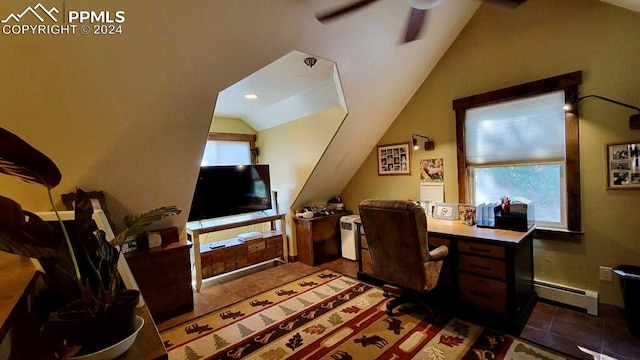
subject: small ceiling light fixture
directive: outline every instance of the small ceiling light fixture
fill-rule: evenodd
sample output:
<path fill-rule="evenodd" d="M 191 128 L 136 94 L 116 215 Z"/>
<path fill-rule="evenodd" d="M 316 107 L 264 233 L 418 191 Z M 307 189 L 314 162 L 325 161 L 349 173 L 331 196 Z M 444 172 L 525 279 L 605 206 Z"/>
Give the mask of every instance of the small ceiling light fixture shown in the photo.
<path fill-rule="evenodd" d="M 417 134 L 412 134 L 412 142 L 414 150 L 419 150 L 420 148 L 417 137 L 425 138 L 426 140 L 424 144 L 424 150 L 426 151 L 430 151 L 435 149 L 435 145 L 434 143 L 429 137 Z"/>
<path fill-rule="evenodd" d="M 614 100 L 601 96 L 593 94 L 590 95 L 586 95 L 578 98 L 574 101 L 565 105 L 564 108 L 565 111 L 570 112 L 574 109 L 574 103 L 576 106 L 578 102 L 587 98 L 597 98 L 603 100 L 625 107 L 636 110 L 639 113 L 634 114 L 629 117 L 629 129 L 636 130 L 640 129 L 640 108 L 627 104 Z"/>
<path fill-rule="evenodd" d="M 304 63 L 311 68 L 316 64 L 317 60 L 317 58 L 313 57 L 308 57 L 304 59 Z"/>
<path fill-rule="evenodd" d="M 258 95 L 253 93 L 248 93 L 250 94 L 246 94 L 243 96 L 247 99 L 257 99 L 259 96 Z"/>

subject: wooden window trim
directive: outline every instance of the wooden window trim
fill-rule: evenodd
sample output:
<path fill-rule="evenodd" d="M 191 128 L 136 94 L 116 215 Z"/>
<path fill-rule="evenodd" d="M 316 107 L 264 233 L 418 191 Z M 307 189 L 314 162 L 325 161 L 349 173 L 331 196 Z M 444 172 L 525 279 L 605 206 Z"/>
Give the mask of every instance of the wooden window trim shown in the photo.
<path fill-rule="evenodd" d="M 250 147 L 251 159 L 252 164 L 258 164 L 258 158 L 259 152 L 256 146 L 257 135 L 253 134 L 224 133 L 216 132 L 210 132 L 208 135 L 208 140 L 233 141 L 241 141 L 250 143 Z"/>
<path fill-rule="evenodd" d="M 466 157 L 464 141 L 464 126 L 467 109 L 551 92 L 559 90 L 564 90 L 566 102 L 574 102 L 578 97 L 578 87 L 582 82 L 582 71 L 578 71 L 527 83 L 453 100 L 453 108 L 456 118 L 456 134 L 459 202 L 466 203 L 467 175 Z M 557 240 L 574 241 L 581 235 L 580 180 L 580 170 L 579 147 L 578 110 L 575 106 L 573 112 L 565 112 L 566 170 L 567 202 L 567 223 L 568 231 L 558 231 L 550 229 L 537 229 L 534 237 Z"/>

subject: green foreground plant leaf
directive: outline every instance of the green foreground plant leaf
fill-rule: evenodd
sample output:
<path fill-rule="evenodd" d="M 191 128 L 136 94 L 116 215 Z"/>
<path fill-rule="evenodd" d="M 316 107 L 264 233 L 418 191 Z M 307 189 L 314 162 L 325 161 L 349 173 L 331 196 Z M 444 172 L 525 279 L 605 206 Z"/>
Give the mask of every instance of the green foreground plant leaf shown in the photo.
<path fill-rule="evenodd" d="M 0 159 L 0 172 L 11 176 L 15 176 L 27 182 L 41 184 L 48 188 L 53 188 L 59 184 L 62 176 L 60 171 L 53 161 L 45 155 L 14 134 L 0 127 Z"/>

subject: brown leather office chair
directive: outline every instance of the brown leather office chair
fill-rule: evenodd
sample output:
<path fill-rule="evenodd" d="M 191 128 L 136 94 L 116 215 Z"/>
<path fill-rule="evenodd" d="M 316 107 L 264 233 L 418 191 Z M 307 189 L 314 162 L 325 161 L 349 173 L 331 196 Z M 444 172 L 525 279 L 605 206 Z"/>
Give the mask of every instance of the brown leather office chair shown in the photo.
<path fill-rule="evenodd" d="M 393 309 L 406 302 L 424 302 L 425 294 L 436 287 L 443 263 L 443 259 L 448 255 L 448 248 L 443 245 L 429 252 L 427 241 L 427 223 L 425 211 L 418 205 L 410 201 L 386 200 L 379 200 L 371 199 L 362 201 L 359 205 L 359 213 L 369 247 L 373 272 L 374 277 L 386 283 L 384 287 L 385 295 L 394 297 L 387 305 L 387 313 L 393 316 Z"/>

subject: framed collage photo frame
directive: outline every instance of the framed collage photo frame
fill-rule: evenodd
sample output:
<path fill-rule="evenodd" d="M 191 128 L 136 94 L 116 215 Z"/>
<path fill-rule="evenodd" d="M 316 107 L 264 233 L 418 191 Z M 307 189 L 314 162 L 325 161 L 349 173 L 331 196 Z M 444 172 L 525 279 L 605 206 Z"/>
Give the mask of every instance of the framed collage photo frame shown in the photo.
<path fill-rule="evenodd" d="M 640 140 L 638 141 L 606 144 L 607 168 L 607 189 L 640 189 Z"/>
<path fill-rule="evenodd" d="M 410 144 L 408 143 L 402 143 L 377 146 L 378 175 L 411 175 L 410 166 Z"/>

